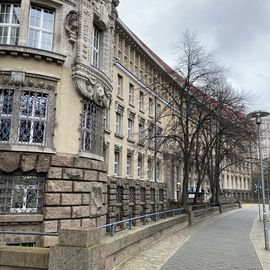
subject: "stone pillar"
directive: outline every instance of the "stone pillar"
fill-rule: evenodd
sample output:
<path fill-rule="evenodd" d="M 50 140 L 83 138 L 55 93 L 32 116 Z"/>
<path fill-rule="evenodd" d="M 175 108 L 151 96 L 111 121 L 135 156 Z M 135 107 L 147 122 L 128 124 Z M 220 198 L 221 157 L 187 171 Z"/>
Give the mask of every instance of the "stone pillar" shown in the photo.
<path fill-rule="evenodd" d="M 60 231 L 59 241 L 59 245 L 50 248 L 49 265 L 48 270 L 63 270 L 61 269 L 70 270 L 84 270 L 88 269 L 95 270 L 105 270 L 105 250 L 100 244 L 101 234 L 101 230 L 97 228 L 86 229 L 80 228 L 74 228 L 72 229 L 64 229 Z"/>
<path fill-rule="evenodd" d="M 110 223 L 115 222 L 116 218 L 116 187 L 117 187 L 115 182 L 112 181 L 112 179 L 110 179 L 108 187 L 108 216 L 108 223 Z"/>

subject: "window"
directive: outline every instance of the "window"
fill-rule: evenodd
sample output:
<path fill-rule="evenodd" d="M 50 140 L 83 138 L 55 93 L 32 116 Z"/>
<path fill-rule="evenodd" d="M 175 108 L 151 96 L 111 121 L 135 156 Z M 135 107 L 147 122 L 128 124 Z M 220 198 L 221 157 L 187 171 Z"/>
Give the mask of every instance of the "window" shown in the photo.
<path fill-rule="evenodd" d="M 149 98 L 149 115 L 152 116 L 153 116 L 154 112 L 153 114 L 154 110 L 153 111 L 154 107 L 153 99 L 151 98 Z"/>
<path fill-rule="evenodd" d="M 132 157 L 129 153 L 127 156 L 127 164 L 126 168 L 127 172 L 126 171 L 127 175 L 128 176 L 132 176 Z"/>
<path fill-rule="evenodd" d="M 117 83 L 118 81 L 117 86 L 117 95 L 122 96 L 123 92 L 123 78 L 122 76 L 118 74 L 117 79 Z"/>
<path fill-rule="evenodd" d="M 117 134 L 121 134 L 122 132 L 122 115 L 118 112 L 116 112 L 116 132 Z"/>
<path fill-rule="evenodd" d="M 138 126 L 139 132 L 139 142 L 142 142 L 144 139 L 144 121 L 142 120 L 141 119 Z"/>
<path fill-rule="evenodd" d="M 52 126 L 50 126 L 49 118 L 52 110 L 50 102 L 49 92 L 38 92 L 27 90 L 22 91 L 11 89 L 0 89 L 0 143 L 22 144 L 42 146 L 50 146 L 51 142 Z"/>
<path fill-rule="evenodd" d="M 140 110 L 144 110 L 144 93 L 140 91 L 139 96 L 139 108 Z"/>
<path fill-rule="evenodd" d="M 118 151 L 114 151 L 114 174 L 118 176 L 120 175 L 120 152 Z"/>
<path fill-rule="evenodd" d="M 129 118 L 128 121 L 128 137 L 129 139 L 133 139 L 133 137 L 134 131 L 133 133 L 134 125 L 134 120 L 131 118 Z"/>
<path fill-rule="evenodd" d="M 98 68 L 99 67 L 100 57 L 100 46 L 101 32 L 94 24 L 93 28 L 93 32 L 92 47 L 92 61 L 91 63 L 93 66 Z"/>
<path fill-rule="evenodd" d="M 161 104 L 157 104 L 157 116 L 160 116 L 161 114 Z"/>
<path fill-rule="evenodd" d="M 153 169 L 152 162 L 153 164 L 152 159 L 153 158 L 149 157 L 147 163 L 147 169 L 148 175 L 148 179 L 152 180 L 152 175 Z"/>
<path fill-rule="evenodd" d="M 103 109 L 95 103 L 92 101 L 85 100 L 84 103 L 83 107 L 82 122 L 82 138 L 81 149 L 82 151 L 91 153 L 97 155 L 102 156 L 103 154 L 103 126 L 102 128 L 103 120 Z"/>
<path fill-rule="evenodd" d="M 156 165 L 156 181 L 160 181 L 161 179 L 161 164 L 160 160 L 157 160 Z"/>
<path fill-rule="evenodd" d="M 155 134 L 154 124 L 150 124 L 148 128 L 148 143 L 150 147 L 153 147 L 154 142 Z"/>
<path fill-rule="evenodd" d="M 45 177 L 41 176 L 25 175 L 4 175 L 0 174 L 0 213 L 42 213 L 44 187 Z"/>
<path fill-rule="evenodd" d="M 29 25 L 28 42 L 28 46 L 31 47 L 46 50 L 52 50 L 53 31 L 54 23 L 54 12 L 50 10 L 45 9 L 38 7 L 31 6 L 30 15 Z"/>
<path fill-rule="evenodd" d="M 134 100 L 134 86 L 131 84 L 129 84 L 129 103 L 132 104 L 133 104 Z"/>
<path fill-rule="evenodd" d="M 143 157 L 142 156 L 138 156 L 138 162 L 137 171 L 138 177 L 141 177 L 142 179 L 143 175 Z"/>
<path fill-rule="evenodd" d="M 18 44 L 20 27 L 20 5 L 16 4 L 0 4 L 0 44 L 16 45 Z"/>
<path fill-rule="evenodd" d="M 110 116 L 109 114 L 110 112 L 108 108 L 105 108 L 104 111 L 104 128 L 105 130 L 109 130 L 110 128 L 110 124 L 109 126 L 110 121 L 108 120 L 110 120 Z"/>

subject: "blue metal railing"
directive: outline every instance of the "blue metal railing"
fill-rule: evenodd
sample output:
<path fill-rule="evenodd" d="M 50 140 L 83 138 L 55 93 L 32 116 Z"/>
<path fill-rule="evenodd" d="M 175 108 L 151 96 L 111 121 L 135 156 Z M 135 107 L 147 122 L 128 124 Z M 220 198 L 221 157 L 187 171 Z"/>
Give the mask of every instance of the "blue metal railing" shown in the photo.
<path fill-rule="evenodd" d="M 206 204 L 202 204 L 192 205 L 192 211 L 200 210 L 204 209 L 208 209 L 213 207 L 220 206 L 216 203 L 210 203 Z"/>
<path fill-rule="evenodd" d="M 5 230 L 0 230 L 0 235 L 3 234 L 20 235 L 26 235 L 47 236 L 57 236 L 60 234 L 56 232 L 31 232 L 21 231 Z"/>
<path fill-rule="evenodd" d="M 128 229 L 131 229 L 133 225 L 133 221 L 139 220 L 142 221 L 143 225 L 144 225 L 148 222 L 148 218 L 149 219 L 156 221 L 161 218 L 163 218 L 172 217 L 176 215 L 180 215 L 185 208 L 180 208 L 176 209 L 173 209 L 160 212 L 152 213 L 153 214 L 148 214 L 136 217 L 130 218 L 124 220 L 118 221 L 112 223 L 99 226 L 99 228 L 105 228 L 109 230 L 111 236 L 113 236 L 115 234 L 117 225 L 124 225 L 122 226 L 128 225 Z"/>

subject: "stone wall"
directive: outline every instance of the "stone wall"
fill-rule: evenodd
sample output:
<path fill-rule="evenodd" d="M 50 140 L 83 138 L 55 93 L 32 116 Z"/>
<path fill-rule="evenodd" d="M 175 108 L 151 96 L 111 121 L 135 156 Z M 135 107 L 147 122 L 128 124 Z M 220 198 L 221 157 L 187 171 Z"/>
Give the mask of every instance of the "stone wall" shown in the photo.
<path fill-rule="evenodd" d="M 157 210 L 161 211 L 166 209 L 167 185 L 163 183 L 157 183 L 146 181 L 130 179 L 127 178 L 123 179 L 111 177 L 108 183 L 108 223 L 109 223 L 125 219 L 155 212 Z"/>
<path fill-rule="evenodd" d="M 43 200 L 43 215 L 38 222 L 35 220 L 38 214 L 28 214 L 28 220 L 21 221 L 17 226 L 12 226 L 12 230 L 25 230 L 29 229 L 29 224 L 34 223 L 38 223 L 38 229 L 44 232 L 56 232 L 63 228 L 76 227 L 80 226 L 85 227 L 98 226 L 106 223 L 107 205 L 107 181 L 106 166 L 104 162 L 97 161 L 84 158 L 46 154 L 34 154 L 18 152 L 0 152 L 0 172 L 9 173 L 18 172 L 22 173 L 31 172 L 40 173 L 46 176 L 44 197 Z M 7 219 L 19 220 L 20 214 L 9 213 L 4 215 L 0 215 L 0 224 L 6 229 L 11 229 L 10 224 Z M 56 244 L 58 240 L 57 237 L 45 236 L 37 242 L 37 246 L 50 246 Z"/>

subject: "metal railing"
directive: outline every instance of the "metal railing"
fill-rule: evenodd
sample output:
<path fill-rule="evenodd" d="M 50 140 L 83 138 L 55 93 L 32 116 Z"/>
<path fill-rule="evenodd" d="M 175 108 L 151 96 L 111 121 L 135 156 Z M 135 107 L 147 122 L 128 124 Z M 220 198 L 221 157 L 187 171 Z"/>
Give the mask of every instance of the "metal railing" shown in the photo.
<path fill-rule="evenodd" d="M 202 204 L 192 205 L 192 211 L 200 210 L 204 209 L 208 209 L 213 207 L 220 206 L 216 203 L 210 203 L 206 204 Z"/>
<path fill-rule="evenodd" d="M 0 230 L 0 235 L 3 234 L 20 235 L 25 235 L 42 236 L 57 236 L 60 234 L 57 232 L 31 232 L 21 231 L 5 230 Z"/>
<path fill-rule="evenodd" d="M 99 228 L 106 228 L 109 232 L 111 237 L 112 236 L 114 235 L 116 231 L 117 225 L 119 225 L 125 228 L 126 228 L 125 225 L 127 225 L 127 228 L 131 230 L 133 225 L 133 222 L 137 220 L 140 220 L 143 224 L 144 226 L 149 220 L 150 219 L 152 221 L 157 221 L 160 219 L 165 219 L 169 217 L 172 217 L 176 215 L 180 215 L 185 208 L 180 208 L 176 209 L 173 209 L 160 212 L 152 213 L 153 214 L 148 214 L 136 217 L 130 218 L 124 220 L 118 221 L 108 224 L 99 226 Z"/>

